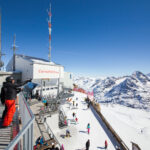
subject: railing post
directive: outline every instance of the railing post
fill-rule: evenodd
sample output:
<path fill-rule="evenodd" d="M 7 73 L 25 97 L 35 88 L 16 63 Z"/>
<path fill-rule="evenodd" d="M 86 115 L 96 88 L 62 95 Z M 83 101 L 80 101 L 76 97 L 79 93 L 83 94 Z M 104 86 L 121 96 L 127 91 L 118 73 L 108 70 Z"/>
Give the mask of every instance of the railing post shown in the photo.
<path fill-rule="evenodd" d="M 23 150 L 26 150 L 25 146 L 26 147 L 25 139 L 26 137 L 24 133 L 23 138 Z"/>
<path fill-rule="evenodd" d="M 33 123 L 31 126 L 31 138 L 32 136 L 31 143 L 31 150 L 33 150 Z"/>
<path fill-rule="evenodd" d="M 28 150 L 30 150 L 30 134 L 29 129 L 31 128 L 28 128 L 27 135 L 27 140 Z"/>

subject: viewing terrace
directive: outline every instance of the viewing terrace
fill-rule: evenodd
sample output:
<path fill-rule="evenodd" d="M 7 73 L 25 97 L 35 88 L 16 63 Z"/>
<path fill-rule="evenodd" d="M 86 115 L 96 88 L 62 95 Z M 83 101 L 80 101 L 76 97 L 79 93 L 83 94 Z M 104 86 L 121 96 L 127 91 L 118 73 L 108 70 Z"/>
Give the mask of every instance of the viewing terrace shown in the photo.
<path fill-rule="evenodd" d="M 48 115 L 50 115 L 58 111 L 58 106 L 59 108 L 60 101 L 63 102 L 63 99 L 74 95 L 65 92 L 65 90 L 59 94 L 55 99 L 47 99 L 47 107 L 44 107 L 43 103 L 42 102 L 35 99 L 33 99 L 29 102 L 30 101 L 27 102 L 22 91 L 19 95 L 19 107 L 16 108 L 16 111 L 11 126 L 6 128 L 2 128 L 2 119 L 0 119 L 0 150 L 5 150 L 3 149 L 10 150 L 33 150 L 35 143 L 36 139 L 40 136 L 43 136 L 45 143 L 47 143 L 46 145 L 42 147 L 38 147 L 37 149 L 45 149 L 52 146 L 52 143 L 54 143 L 60 147 L 59 143 L 55 138 L 52 131 L 49 128 L 49 127 L 44 124 L 44 118 Z M 2 114 L 4 109 L 4 105 L 0 104 L 0 118 L 2 118 Z"/>

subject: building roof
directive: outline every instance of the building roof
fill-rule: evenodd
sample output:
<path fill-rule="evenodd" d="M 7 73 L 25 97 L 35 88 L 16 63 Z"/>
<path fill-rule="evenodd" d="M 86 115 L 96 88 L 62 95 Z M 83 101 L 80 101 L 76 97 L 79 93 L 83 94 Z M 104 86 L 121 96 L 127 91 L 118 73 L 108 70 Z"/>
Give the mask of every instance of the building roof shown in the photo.
<path fill-rule="evenodd" d="M 20 57 L 27 60 L 37 64 L 42 64 L 53 65 L 62 66 L 62 65 L 54 63 L 55 62 L 49 62 L 48 60 L 40 58 L 30 56 L 20 55 L 22 54 L 17 54 L 16 57 Z"/>

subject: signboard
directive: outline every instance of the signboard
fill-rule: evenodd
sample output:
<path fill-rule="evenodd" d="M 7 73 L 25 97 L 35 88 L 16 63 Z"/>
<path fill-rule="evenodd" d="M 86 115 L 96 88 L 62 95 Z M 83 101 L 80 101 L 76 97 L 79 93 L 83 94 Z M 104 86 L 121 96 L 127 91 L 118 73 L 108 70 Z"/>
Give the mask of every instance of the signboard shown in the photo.
<path fill-rule="evenodd" d="M 61 66 L 51 65 L 35 64 L 33 66 L 33 79 L 38 79 L 47 78 L 51 79 L 49 78 L 63 78 L 64 74 L 64 67 Z"/>

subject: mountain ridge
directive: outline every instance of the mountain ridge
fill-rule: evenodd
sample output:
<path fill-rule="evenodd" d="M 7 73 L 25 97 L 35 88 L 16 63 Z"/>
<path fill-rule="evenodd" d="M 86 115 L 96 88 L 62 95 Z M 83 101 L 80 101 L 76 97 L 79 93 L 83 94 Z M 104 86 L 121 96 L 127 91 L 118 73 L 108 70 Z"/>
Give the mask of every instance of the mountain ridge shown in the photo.
<path fill-rule="evenodd" d="M 115 103 L 123 105 L 134 108 L 147 109 L 149 109 L 150 111 L 150 76 L 148 75 L 146 75 L 139 71 L 136 71 L 131 74 L 131 75 L 119 77 L 107 77 L 104 79 L 99 78 L 81 77 L 77 76 L 79 77 L 74 76 L 74 83 L 78 85 L 80 87 L 86 90 L 91 91 L 93 90 L 95 100 L 101 103 Z"/>

